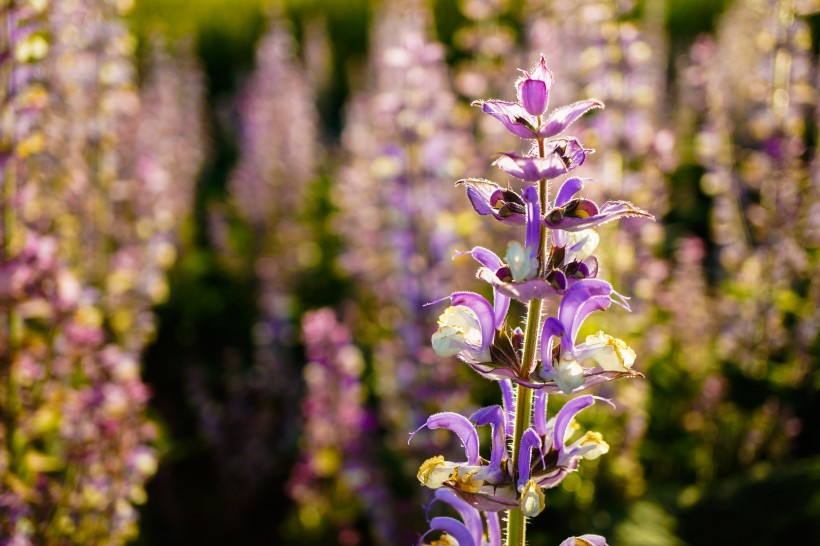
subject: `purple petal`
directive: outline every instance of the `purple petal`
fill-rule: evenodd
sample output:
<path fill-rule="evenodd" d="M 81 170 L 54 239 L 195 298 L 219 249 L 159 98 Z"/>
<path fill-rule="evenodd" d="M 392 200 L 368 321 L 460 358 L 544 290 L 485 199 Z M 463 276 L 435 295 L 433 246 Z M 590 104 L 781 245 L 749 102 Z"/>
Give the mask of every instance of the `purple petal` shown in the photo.
<path fill-rule="evenodd" d="M 506 422 L 505 430 L 507 435 L 514 435 L 514 422 L 515 418 L 514 413 L 514 394 L 512 384 L 510 380 L 506 379 L 498 382 L 502 392 L 502 398 L 506 419 L 505 424 Z"/>
<path fill-rule="evenodd" d="M 501 268 L 504 264 L 498 256 L 493 252 L 483 247 L 477 246 L 469 251 L 455 253 L 456 255 L 469 254 L 477 261 L 487 268 L 496 271 Z M 495 329 L 498 330 L 502 328 L 510 305 L 510 297 L 498 293 L 498 290 L 494 288 L 493 294 L 494 304 L 493 303 Z"/>
<path fill-rule="evenodd" d="M 482 179 L 462 179 L 457 182 L 457 186 L 463 184 L 467 186 L 467 195 L 475 211 L 480 215 L 491 215 L 502 223 L 509 225 L 523 225 L 525 222 L 525 214 L 510 210 L 509 206 L 503 207 L 499 210 L 495 206 L 499 196 L 503 197 L 500 201 L 504 202 L 503 198 L 505 191 L 514 194 L 511 190 L 505 190 L 496 184 L 488 180 Z"/>
<path fill-rule="evenodd" d="M 485 281 L 498 290 L 501 295 L 513 298 L 526 304 L 533 299 L 543 299 L 559 292 L 544 279 L 534 279 L 519 283 L 506 282 L 499 279 L 495 272 L 485 268 L 480 268 L 477 274 L 478 278 Z"/>
<path fill-rule="evenodd" d="M 464 524 L 453 518 L 449 517 L 437 517 L 432 519 L 430 523 L 431 529 L 423 535 L 419 542 L 420 545 L 425 537 L 432 532 L 437 531 L 445 532 L 449 534 L 458 541 L 459 546 L 480 546 L 473 539 L 470 533 Z"/>
<path fill-rule="evenodd" d="M 465 501 L 460 498 L 452 491 L 446 488 L 440 488 L 435 490 L 435 499 L 450 505 L 458 512 L 466 527 L 469 531 L 476 545 L 480 545 L 483 534 L 483 527 L 480 513 Z"/>
<path fill-rule="evenodd" d="M 481 106 L 483 111 L 498 119 L 507 129 L 511 133 L 521 138 L 528 139 L 536 139 L 534 120 L 530 115 L 520 104 L 505 101 L 495 100 L 488 100 L 486 101 L 475 101 L 471 104 L 475 106 Z"/>
<path fill-rule="evenodd" d="M 579 537 L 571 537 L 563 541 L 559 546 L 608 546 L 605 538 L 599 535 L 586 534 Z"/>
<path fill-rule="evenodd" d="M 483 512 L 487 523 L 487 531 L 488 541 L 486 546 L 501 546 L 501 533 L 500 520 L 497 512 Z"/>
<path fill-rule="evenodd" d="M 605 104 L 595 99 L 588 99 L 558 108 L 551 113 L 547 121 L 538 131 L 539 138 L 550 138 L 559 134 L 580 117 L 589 111 L 596 108 L 603 108 Z"/>
<path fill-rule="evenodd" d="M 593 278 L 597 276 L 599 268 L 598 260 L 595 256 L 591 256 L 582 262 L 587 268 L 587 277 Z"/>
<path fill-rule="evenodd" d="M 494 209 L 490 206 L 488 197 L 480 192 L 472 186 L 467 186 L 467 195 L 475 211 L 480 215 L 495 215 L 496 213 Z"/>
<path fill-rule="evenodd" d="M 485 267 L 494 271 L 496 271 L 501 268 L 504 264 L 500 257 L 490 250 L 480 246 L 475 246 L 471 250 L 456 253 L 457 256 L 465 254 L 468 254 Z"/>
<path fill-rule="evenodd" d="M 567 170 L 571 170 L 583 164 L 587 154 L 595 152 L 593 150 L 583 148 L 576 138 L 572 138 L 552 141 L 548 144 L 554 145 L 554 153 L 561 157 L 566 166 Z"/>
<path fill-rule="evenodd" d="M 582 249 L 587 242 L 587 238 L 585 237 L 579 240 L 573 245 L 566 249 L 566 254 L 573 254 L 577 252 Z"/>
<path fill-rule="evenodd" d="M 504 410 L 500 405 L 495 405 L 480 409 L 471 416 L 470 420 L 474 422 L 476 426 L 491 425 L 492 449 L 489 467 L 493 474 L 492 481 L 499 481 L 502 476 L 501 464 L 507 453 L 505 433 L 506 431 L 506 419 Z"/>
<path fill-rule="evenodd" d="M 550 376 L 553 372 L 552 359 L 553 361 L 553 340 L 557 337 L 561 343 L 562 351 L 566 348 L 571 351 L 573 347 L 567 331 L 561 321 L 554 317 L 548 317 L 543 324 L 541 334 L 541 356 L 543 371 Z"/>
<path fill-rule="evenodd" d="M 548 394 L 542 390 L 539 389 L 534 392 L 533 419 L 533 425 L 536 432 L 539 436 L 544 436 L 548 433 L 546 416 L 547 414 L 547 408 Z"/>
<path fill-rule="evenodd" d="M 559 308 L 558 318 L 563 326 L 565 333 L 569 334 L 569 339 L 562 339 L 562 350 L 566 349 L 568 344 L 573 344 L 579 328 L 587 316 L 597 310 L 607 309 L 611 303 L 612 286 L 608 282 L 597 279 L 584 279 L 578 281 L 569 287 L 565 293 Z"/>
<path fill-rule="evenodd" d="M 566 164 L 559 154 L 555 153 L 551 153 L 546 157 L 542 158 L 538 157 L 527 157 L 510 153 L 506 153 L 499 157 L 493 164 L 508 174 L 522 180 L 533 182 L 543 179 L 552 179 L 569 172 Z"/>
<path fill-rule="evenodd" d="M 533 116 L 541 116 L 547 108 L 548 100 L 548 89 L 544 81 L 527 78 L 522 78 L 516 83 L 519 101 L 527 112 Z"/>
<path fill-rule="evenodd" d="M 422 428 L 426 427 L 430 429 L 448 429 L 457 435 L 460 439 L 464 448 L 468 464 L 477 466 L 480 462 L 479 447 L 479 438 L 476 430 L 472 423 L 465 417 L 459 414 L 452 412 L 442 412 L 431 415 L 427 420 L 426 423 L 411 433 L 409 442 Z"/>
<path fill-rule="evenodd" d="M 552 233 L 552 238 L 553 246 L 557 248 L 561 248 L 566 247 L 568 241 L 567 238 L 567 234 L 565 231 L 558 229 L 554 229 Z"/>
<path fill-rule="evenodd" d="M 530 471 L 532 462 L 532 450 L 537 447 L 541 456 L 542 466 L 545 466 L 544 455 L 541 443 L 541 439 L 534 429 L 528 428 L 522 436 L 520 447 L 518 465 L 518 472 L 519 476 L 517 485 L 519 489 L 523 488 L 530 479 Z"/>
<path fill-rule="evenodd" d="M 486 349 L 493 340 L 495 328 L 495 313 L 493 308 L 487 300 L 482 296 L 478 294 L 470 292 L 456 292 L 449 297 L 453 306 L 464 306 L 473 311 L 478 319 L 481 331 L 482 341 L 481 350 Z"/>
<path fill-rule="evenodd" d="M 560 452 L 564 450 L 564 444 L 567 430 L 573 418 L 582 410 L 594 404 L 596 398 L 591 395 L 584 395 L 575 398 L 569 401 L 559 410 L 554 424 L 553 435 L 553 449 Z"/>
<path fill-rule="evenodd" d="M 589 214 L 592 210 L 586 205 L 587 201 L 582 200 L 578 208 L 588 214 L 584 217 L 563 217 L 558 221 L 552 220 L 549 212 L 545 217 L 545 222 L 551 229 L 560 229 L 568 231 L 579 231 L 595 227 L 614 220 L 625 217 L 642 217 L 655 220 L 652 215 L 628 202 L 624 201 L 607 201 L 599 210 L 595 210 L 595 214 Z"/>
<path fill-rule="evenodd" d="M 526 203 L 527 217 L 527 223 L 525 241 L 525 248 L 529 251 L 531 258 L 537 257 L 540 235 L 540 225 L 541 221 L 540 212 L 540 204 L 537 190 L 533 186 L 528 186 L 523 192 L 522 197 Z"/>
<path fill-rule="evenodd" d="M 499 330 L 503 327 L 509 308 L 511 300 L 509 296 L 502 294 L 495 288 L 493 289 L 494 301 L 494 317 L 495 329 Z"/>
<path fill-rule="evenodd" d="M 562 185 L 557 194 L 554 205 L 556 207 L 560 207 L 564 205 L 574 197 L 583 187 L 583 181 L 579 178 L 573 177 L 566 180 Z"/>
<path fill-rule="evenodd" d="M 544 55 L 540 55 L 540 59 L 532 69 L 529 74 L 530 78 L 543 81 L 549 91 L 553 83 L 553 76 L 547 66 Z"/>
<path fill-rule="evenodd" d="M 542 55 L 539 61 L 528 74 L 525 71 L 525 76 L 519 79 L 516 83 L 516 87 L 519 101 L 529 113 L 535 116 L 542 116 L 547 107 L 549 99 L 549 92 L 553 82 L 553 77 L 546 65 L 545 59 Z"/>

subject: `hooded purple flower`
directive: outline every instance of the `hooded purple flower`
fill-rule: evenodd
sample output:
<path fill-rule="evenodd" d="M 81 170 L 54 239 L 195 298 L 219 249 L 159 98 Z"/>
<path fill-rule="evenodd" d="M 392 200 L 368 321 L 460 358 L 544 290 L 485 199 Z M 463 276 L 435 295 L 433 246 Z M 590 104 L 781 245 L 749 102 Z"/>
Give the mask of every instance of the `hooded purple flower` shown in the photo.
<path fill-rule="evenodd" d="M 606 281 L 595 279 L 584 279 L 573 284 L 565 293 L 560 305 L 557 317 L 548 317 L 544 323 L 541 335 L 542 378 L 552 382 L 562 391 L 567 394 L 582 390 L 598 382 L 624 376 L 640 375 L 630 370 L 637 356 L 624 342 L 601 332 L 587 338 L 585 342 L 576 346 L 575 340 L 582 323 L 594 311 L 607 309 L 612 302 L 612 294 L 620 299 L 616 303 L 629 310 L 627 303 Z M 580 363 L 594 361 L 598 366 L 591 369 L 583 368 Z M 553 348 L 554 339 L 559 340 L 559 345 Z"/>
<path fill-rule="evenodd" d="M 455 292 L 449 298 L 453 304 L 446 309 L 439 318 L 437 331 L 432 336 L 432 346 L 438 356 L 457 356 L 462 360 L 471 364 L 491 361 L 490 347 L 495 337 L 496 331 L 503 327 L 509 305 L 509 299 L 498 295 L 495 300 L 495 308 L 481 295 L 470 292 Z M 443 298 L 427 305 L 435 304 L 448 298 Z"/>
<path fill-rule="evenodd" d="M 577 177 L 566 180 L 559 190 L 553 208 L 545 214 L 544 223 L 552 229 L 575 232 L 599 226 L 610 221 L 624 217 L 635 216 L 654 219 L 652 215 L 628 202 L 624 201 L 607 201 L 599 208 L 592 200 L 573 197 L 583 189 L 583 181 Z M 562 241 L 559 236 L 558 247 Z"/>
<path fill-rule="evenodd" d="M 526 454 L 528 466 L 519 464 L 519 483 L 530 481 L 543 488 L 551 488 L 557 486 L 568 473 L 576 470 L 581 459 L 594 459 L 609 451 L 609 447 L 598 432 L 588 431 L 580 439 L 568 444 L 570 426 L 577 413 L 594 404 L 597 399 L 612 404 L 608 400 L 590 395 L 580 396 L 569 401 L 561 408 L 555 417 L 547 421 L 546 417 L 547 395 L 544 391 L 536 391 L 534 399 L 534 430 L 537 436 L 543 443 L 543 451 L 542 460 L 532 461 L 530 454 Z M 550 461 L 544 466 L 543 459 Z M 539 471 L 539 466 L 544 467 Z"/>
<path fill-rule="evenodd" d="M 411 434 L 411 438 L 425 427 L 432 429 L 443 428 L 450 430 L 460 438 L 465 451 L 466 461 L 462 462 L 446 461 L 443 456 L 432 457 L 422 464 L 417 476 L 422 485 L 434 489 L 447 487 L 479 510 L 496 512 L 518 507 L 516 492 L 504 461 L 509 458 L 506 435 L 508 426 L 506 413 L 501 406 L 491 406 L 478 411 L 469 419 L 457 413 L 449 412 L 438 413 L 429 417 L 425 424 Z M 475 426 L 490 425 L 492 429 L 492 447 L 490 462 L 481 458 L 479 452 L 479 438 Z"/>
<path fill-rule="evenodd" d="M 546 62 L 542 54 L 539 61 L 531 71 L 515 83 L 519 102 L 512 102 L 497 100 L 474 101 L 473 106 L 481 106 L 483 111 L 498 119 L 513 134 L 524 139 L 547 139 L 558 135 L 585 113 L 596 108 L 603 108 L 603 103 L 595 99 L 587 99 L 553 110 L 545 122 L 540 123 L 540 119 L 546 110 L 553 78 L 546 66 Z"/>

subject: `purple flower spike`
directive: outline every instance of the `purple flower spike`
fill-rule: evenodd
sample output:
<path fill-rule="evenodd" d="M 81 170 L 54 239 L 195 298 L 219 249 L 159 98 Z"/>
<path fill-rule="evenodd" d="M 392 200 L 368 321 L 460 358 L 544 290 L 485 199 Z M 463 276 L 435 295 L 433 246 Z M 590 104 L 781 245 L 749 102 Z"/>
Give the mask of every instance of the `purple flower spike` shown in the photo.
<path fill-rule="evenodd" d="M 608 546 L 605 537 L 598 535 L 586 534 L 579 537 L 570 537 L 563 541 L 559 546 Z"/>
<path fill-rule="evenodd" d="M 538 133 L 538 138 L 551 138 L 561 133 L 579 118 L 590 110 L 604 107 L 603 103 L 596 99 L 587 99 L 568 105 L 559 108 L 553 111 L 544 125 L 539 128 Z"/>
<path fill-rule="evenodd" d="M 553 82 L 553 76 L 547 67 L 545 59 L 542 54 L 539 61 L 529 73 L 524 72 L 525 75 L 516 82 L 517 93 L 519 101 L 527 112 L 533 116 L 541 116 L 547 108 L 549 99 L 549 92 Z"/>
<path fill-rule="evenodd" d="M 416 434 L 422 429 L 426 427 L 430 429 L 448 429 L 457 435 L 460 439 L 463 445 L 468 465 L 478 465 L 480 461 L 479 448 L 479 440 L 477 432 L 471 422 L 465 417 L 459 414 L 452 412 L 442 412 L 430 416 L 425 423 L 413 432 L 410 436 L 409 443 Z"/>

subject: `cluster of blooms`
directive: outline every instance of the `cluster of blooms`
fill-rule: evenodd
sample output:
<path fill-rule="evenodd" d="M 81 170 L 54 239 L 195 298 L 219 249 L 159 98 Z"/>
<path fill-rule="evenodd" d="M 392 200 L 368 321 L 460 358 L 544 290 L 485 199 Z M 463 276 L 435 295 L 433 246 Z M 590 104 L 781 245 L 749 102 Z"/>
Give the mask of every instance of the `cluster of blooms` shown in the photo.
<path fill-rule="evenodd" d="M 543 490 L 556 486 L 585 459 L 595 459 L 610 449 L 599 433 L 590 431 L 573 442 L 571 425 L 577 413 L 603 399 L 587 394 L 570 399 L 553 418 L 547 419 L 547 393 L 574 394 L 613 379 L 641 375 L 631 369 L 637 355 L 622 341 L 600 331 L 579 343 L 577 339 L 583 321 L 595 311 L 608 309 L 613 302 L 629 311 L 627 301 L 607 282 L 598 278 L 598 262 L 593 254 L 598 243 L 597 226 L 627 216 L 651 218 L 649 214 L 626 201 L 607 201 L 601 205 L 578 195 L 584 189 L 584 181 L 572 176 L 562 183 L 553 201 L 549 199 L 549 181 L 577 169 L 591 152 L 570 136 L 561 136 L 572 123 L 592 109 L 604 107 L 600 100 L 588 99 L 559 107 L 546 116 L 553 79 L 543 58 L 516 82 L 518 102 L 487 100 L 473 103 L 502 123 L 509 132 L 534 144 L 530 154 L 505 153 L 493 164 L 525 184 L 521 192 L 481 179 L 462 179 L 474 211 L 504 224 L 525 226 L 525 242 L 509 242 L 504 260 L 486 248 L 476 247 L 467 252 L 481 265 L 477 275 L 493 288 L 493 305 L 476 292 L 455 292 L 449 298 L 451 305 L 442 313 L 431 343 L 439 356 L 456 356 L 486 378 L 500 382 L 504 403 L 480 409 L 468 417 L 452 412 L 434 413 L 411 437 L 423 429 L 448 429 L 458 436 L 464 447 L 466 461 L 447 461 L 440 455 L 423 462 L 417 476 L 425 487 L 449 490 L 436 498 L 455 507 L 464 522 L 448 517 L 433 518 L 422 542 L 432 533 L 440 534 L 437 544 L 501 545 L 497 511 L 507 511 L 507 544 L 525 544 L 525 518 L 537 516 L 546 506 Z M 512 298 L 529 305 L 526 330 L 508 323 L 508 312 Z M 490 426 L 492 442 L 489 461 L 480 455 L 477 427 Z M 542 321 L 543 300 L 557 303 L 557 314 Z M 568 542 L 604 544 L 604 538 L 588 535 Z"/>
<path fill-rule="evenodd" d="M 426 38 L 431 16 L 422 2 L 393 2 L 385 4 L 373 30 L 373 57 L 370 68 L 371 86 L 351 102 L 342 141 L 349 158 L 340 175 L 338 228 L 350 245 L 341 259 L 343 267 L 368 291 L 361 295 L 363 315 L 377 308 L 378 314 L 362 326 L 370 327 L 359 339 L 374 339 L 375 384 L 379 399 L 389 401 L 378 408 L 386 429 L 394 432 L 387 442 L 390 449 L 406 450 L 406 441 L 398 431 L 407 430 L 435 408 L 436 402 L 463 409 L 469 398 L 456 379 L 458 371 L 435 366 L 435 356 L 426 341 L 426 329 L 435 317 L 433 309 L 424 306 L 454 280 L 449 262 L 459 240 L 470 233 L 474 218 L 456 214 L 452 196 L 438 191 L 441 185 L 464 174 L 474 158 L 466 121 L 449 84 L 443 46 Z"/>
<path fill-rule="evenodd" d="M 153 83 L 145 91 L 150 94 L 177 71 L 176 89 L 142 101 L 135 80 L 132 37 L 126 32 L 119 4 L 101 0 L 66 2 L 29 1 L 4 3 L 1 14 L 3 134 L 2 268 L 0 272 L 0 351 L 3 355 L 0 392 L 2 415 L 0 534 L 3 543 L 22 545 L 36 543 L 120 544 L 136 535 L 136 505 L 145 501 L 144 482 L 156 469 L 156 456 L 150 446 L 156 432 L 145 416 L 148 392 L 140 377 L 139 355 L 154 328 L 150 307 L 166 295 L 163 273 L 174 260 L 173 234 L 185 213 L 201 153 L 197 107 L 201 95 L 181 92 L 197 82 L 194 68 L 177 70 L 176 61 L 148 68 Z M 163 146 L 176 151 L 175 158 L 157 156 L 157 138 L 164 138 Z M 190 112 L 185 120 L 167 119 L 166 112 Z"/>
<path fill-rule="evenodd" d="M 145 502 L 144 482 L 156 469 L 156 456 L 148 444 L 154 437 L 153 427 L 144 417 L 148 392 L 140 377 L 137 355 L 107 341 L 94 292 L 84 287 L 58 257 L 56 239 L 30 236 L 21 252 L 4 263 L 0 275 L 0 305 L 13 322 L 11 335 L 4 335 L 0 349 L 11 358 L 4 372 L 2 446 L 0 453 L 3 493 L 0 497 L 0 532 L 5 544 L 24 545 L 54 542 L 119 544 L 136 534 L 136 512 L 132 504 Z"/>
<path fill-rule="evenodd" d="M 253 327 L 253 364 L 247 367 L 240 352 L 227 350 L 220 360 L 219 384 L 215 386 L 201 363 L 195 361 L 186 368 L 186 385 L 189 401 L 197 416 L 199 429 L 215 451 L 218 488 L 230 510 L 225 519 L 243 526 L 247 513 L 274 476 L 279 483 L 287 480 L 288 469 L 281 462 L 297 437 L 299 376 L 290 353 L 298 340 L 296 336 L 294 288 L 298 272 L 315 263 L 317 248 L 300 217 L 317 169 L 318 145 L 317 115 L 310 87 L 296 52 L 296 43 L 286 22 L 274 15 L 256 50 L 256 67 L 240 92 L 236 106 L 240 157 L 227 183 L 232 207 L 210 209 L 208 232 L 221 258 L 256 288 L 257 319 Z M 237 249 L 233 230 L 238 215 L 251 230 L 251 248 Z M 281 124 L 282 119 L 300 120 L 297 124 Z M 249 263 L 238 261 L 246 256 Z"/>
<path fill-rule="evenodd" d="M 693 46 L 687 62 L 680 68 L 683 97 L 697 134 L 694 160 L 704 169 L 699 189 L 711 199 L 711 249 L 696 240 L 682 243 L 668 297 L 659 302 L 670 318 L 666 335 L 672 360 L 678 359 L 675 348 L 685 347 L 697 353 L 684 356 L 693 390 L 676 401 L 683 431 L 702 439 L 686 459 L 703 482 L 746 467 L 758 459 L 776 460 L 787 455 L 802 427 L 787 396 L 767 395 L 750 409 L 727 399 L 732 387 L 726 373 L 777 386 L 781 394 L 801 389 L 812 365 L 811 348 L 818 336 L 818 261 L 810 247 L 818 245 L 820 189 L 817 180 L 817 152 L 808 148 L 810 124 L 816 124 L 818 66 L 811 53 L 811 33 L 794 3 L 750 0 L 735 3 L 720 23 L 715 37 L 701 37 Z M 702 263 L 709 257 L 720 272 L 707 280 Z M 674 296 L 687 293 L 686 304 Z"/>
<path fill-rule="evenodd" d="M 390 497 L 383 485 L 379 467 L 371 460 L 374 446 L 372 440 L 377 421 L 364 407 L 365 394 L 361 381 L 364 363 L 361 353 L 353 344 L 348 328 L 337 320 L 333 310 L 325 308 L 303 315 L 302 334 L 308 361 L 303 372 L 306 388 L 302 403 L 303 432 L 300 458 L 294 467 L 288 487 L 289 493 L 299 504 L 299 520 L 307 532 L 318 527 L 321 520 L 324 527 L 342 538 L 340 542 L 354 544 L 361 540 L 360 533 L 353 526 L 362 510 L 354 496 L 364 502 L 373 525 L 381 527 L 374 530 L 374 538 L 386 543 L 397 538 Z"/>

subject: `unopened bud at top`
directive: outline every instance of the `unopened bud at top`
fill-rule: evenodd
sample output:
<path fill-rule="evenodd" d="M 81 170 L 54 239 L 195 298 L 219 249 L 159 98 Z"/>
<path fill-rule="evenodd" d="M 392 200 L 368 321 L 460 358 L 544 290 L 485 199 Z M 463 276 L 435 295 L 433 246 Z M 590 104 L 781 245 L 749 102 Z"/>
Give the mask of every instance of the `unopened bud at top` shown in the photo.
<path fill-rule="evenodd" d="M 539 116 L 543 115 L 547 108 L 549 100 L 549 93 L 553 80 L 553 76 L 547 68 L 545 60 L 542 55 L 540 60 L 532 70 L 516 82 L 516 85 L 519 101 L 526 111 L 533 116 Z"/>

